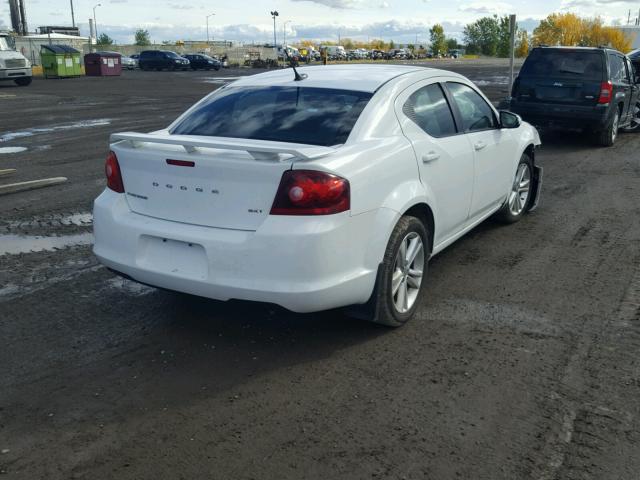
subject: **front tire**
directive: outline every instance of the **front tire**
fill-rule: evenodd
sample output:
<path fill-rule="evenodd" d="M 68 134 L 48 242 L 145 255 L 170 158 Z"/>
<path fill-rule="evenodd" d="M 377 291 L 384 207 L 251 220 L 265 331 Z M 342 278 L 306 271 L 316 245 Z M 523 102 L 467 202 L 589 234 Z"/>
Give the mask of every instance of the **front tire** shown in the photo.
<path fill-rule="evenodd" d="M 623 131 L 629 133 L 636 132 L 640 130 L 640 100 L 635 105 L 633 109 L 633 117 L 629 126 L 623 129 Z"/>
<path fill-rule="evenodd" d="M 509 224 L 519 221 L 530 208 L 532 203 L 533 181 L 533 163 L 529 155 L 524 152 L 518 165 L 511 189 L 508 195 L 506 202 L 496 216 L 501 221 Z"/>
<path fill-rule="evenodd" d="M 410 216 L 403 216 L 396 225 L 392 233 L 387 246 L 372 299 L 375 303 L 375 314 L 372 320 L 377 323 L 391 327 L 399 327 L 403 325 L 413 317 L 419 305 L 424 294 L 428 262 L 431 253 L 430 248 L 430 233 L 425 225 L 418 218 Z"/>
<path fill-rule="evenodd" d="M 23 77 L 15 79 L 15 83 L 19 86 L 27 86 L 31 84 L 32 82 L 32 77 Z"/>

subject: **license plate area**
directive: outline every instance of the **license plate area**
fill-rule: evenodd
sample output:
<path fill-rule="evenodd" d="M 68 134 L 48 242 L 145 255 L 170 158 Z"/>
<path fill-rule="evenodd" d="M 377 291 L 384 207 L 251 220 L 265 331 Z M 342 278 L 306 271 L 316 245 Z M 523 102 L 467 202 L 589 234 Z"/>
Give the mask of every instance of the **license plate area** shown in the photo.
<path fill-rule="evenodd" d="M 208 275 L 208 264 L 205 249 L 201 244 L 179 241 L 167 238 L 144 235 L 140 237 L 137 259 L 138 265 L 147 270 L 198 280 L 205 280 Z"/>

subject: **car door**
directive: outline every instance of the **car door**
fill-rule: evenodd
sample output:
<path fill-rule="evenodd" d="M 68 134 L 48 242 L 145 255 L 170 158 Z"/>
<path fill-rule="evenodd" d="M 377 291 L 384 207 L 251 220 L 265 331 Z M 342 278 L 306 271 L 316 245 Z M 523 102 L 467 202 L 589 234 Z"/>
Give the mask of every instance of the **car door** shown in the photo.
<path fill-rule="evenodd" d="M 436 226 L 434 234 L 434 245 L 446 240 L 464 227 L 468 219 L 472 196 L 474 174 L 473 169 L 473 152 L 468 142 L 460 138 L 451 108 L 440 84 L 430 79 L 413 85 L 401 93 L 396 100 L 395 109 L 404 135 L 411 141 L 417 160 L 421 181 L 432 194 L 434 199 L 432 207 L 436 218 Z"/>
<path fill-rule="evenodd" d="M 620 122 L 621 125 L 627 124 L 630 120 L 630 105 L 632 94 L 632 88 L 631 80 L 628 74 L 625 60 L 623 56 L 614 52 L 608 52 L 610 66 L 611 78 L 614 90 L 613 96 L 617 103 L 623 103 L 623 108 L 621 113 Z"/>
<path fill-rule="evenodd" d="M 471 219 L 484 215 L 504 201 L 510 189 L 514 173 L 514 167 L 517 159 L 513 156 L 518 156 L 516 139 L 513 130 L 501 130 L 495 110 L 481 94 L 471 86 L 460 82 L 446 82 L 446 90 L 458 123 L 474 153 L 474 169 L 475 173 L 470 215 Z"/>

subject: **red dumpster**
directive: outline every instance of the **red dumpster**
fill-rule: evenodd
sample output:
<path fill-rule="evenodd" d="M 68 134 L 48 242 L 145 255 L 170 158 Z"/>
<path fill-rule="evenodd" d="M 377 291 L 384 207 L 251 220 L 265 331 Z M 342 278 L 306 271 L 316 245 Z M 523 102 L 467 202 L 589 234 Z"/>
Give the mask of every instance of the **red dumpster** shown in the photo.
<path fill-rule="evenodd" d="M 88 76 L 117 76 L 121 75 L 122 69 L 121 54 L 116 52 L 107 52 L 103 51 L 101 52 L 89 53 L 84 56 L 85 70 L 85 74 Z"/>

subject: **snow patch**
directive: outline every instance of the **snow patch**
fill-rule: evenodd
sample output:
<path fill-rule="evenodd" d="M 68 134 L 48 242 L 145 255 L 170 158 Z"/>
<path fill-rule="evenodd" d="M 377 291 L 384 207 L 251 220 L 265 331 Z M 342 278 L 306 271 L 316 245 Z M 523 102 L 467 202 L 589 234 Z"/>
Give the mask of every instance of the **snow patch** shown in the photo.
<path fill-rule="evenodd" d="M 27 236 L 11 234 L 0 235 L 0 256 L 45 251 L 54 251 L 60 249 L 83 245 L 91 245 L 93 242 L 93 234 L 89 232 L 80 234 L 61 236 Z"/>
<path fill-rule="evenodd" d="M 0 154 L 10 154 L 23 152 L 27 150 L 27 148 L 25 147 L 0 147 Z"/>
<path fill-rule="evenodd" d="M 8 132 L 4 134 L 0 135 L 0 143 L 10 141 L 15 139 L 33 136 L 39 134 L 76 129 L 88 128 L 100 126 L 111 125 L 111 119 L 95 119 L 93 120 L 88 120 L 75 122 L 68 124 L 58 125 L 47 127 L 29 128 L 29 129 L 12 132 Z"/>

